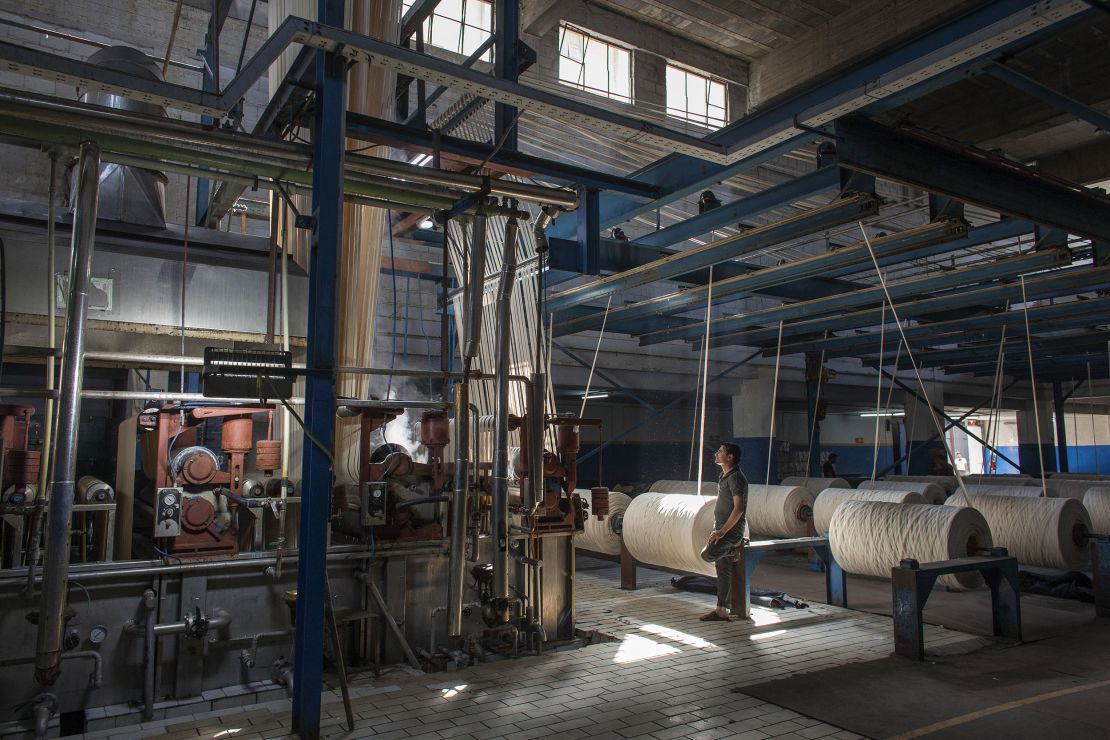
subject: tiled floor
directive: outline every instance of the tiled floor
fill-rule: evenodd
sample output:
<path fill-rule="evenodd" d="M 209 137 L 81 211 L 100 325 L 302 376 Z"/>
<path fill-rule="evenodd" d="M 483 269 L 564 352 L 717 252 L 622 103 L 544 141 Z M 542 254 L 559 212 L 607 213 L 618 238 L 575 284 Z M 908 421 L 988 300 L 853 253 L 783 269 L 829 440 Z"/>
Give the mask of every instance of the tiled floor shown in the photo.
<path fill-rule="evenodd" d="M 655 738 L 852 738 L 859 737 L 792 711 L 729 691 L 735 687 L 851 662 L 873 660 L 890 654 L 892 636 L 890 619 L 818 604 L 803 610 L 755 610 L 753 623 L 702 623 L 696 619 L 714 603 L 710 595 L 678 592 L 669 585 L 670 575 L 641 571 L 639 592 L 619 591 L 615 566 L 578 572 L 578 626 L 617 638 L 584 649 L 485 664 L 451 673 L 420 675 L 397 673 L 353 690 L 357 719 L 355 732 L 345 732 L 343 707 L 334 691 L 325 695 L 323 733 L 331 738 L 500 738 Z M 122 740 L 133 737 L 242 739 L 282 737 L 290 731 L 289 703 L 278 701 L 246 708 L 168 720 L 88 735 Z M 938 627 L 927 627 L 928 646 L 950 652 L 976 649 L 984 640 Z"/>

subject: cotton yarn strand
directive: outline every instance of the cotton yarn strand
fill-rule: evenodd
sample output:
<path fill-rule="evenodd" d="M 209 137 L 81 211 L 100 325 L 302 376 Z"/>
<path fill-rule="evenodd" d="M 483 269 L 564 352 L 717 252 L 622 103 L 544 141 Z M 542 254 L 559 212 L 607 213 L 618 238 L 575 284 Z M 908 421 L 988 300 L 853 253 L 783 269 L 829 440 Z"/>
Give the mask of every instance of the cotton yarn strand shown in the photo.
<path fill-rule="evenodd" d="M 623 526 L 623 540 L 630 554 L 639 562 L 671 569 L 710 576 L 715 576 L 715 567 L 701 558 L 700 553 L 713 529 L 715 498 L 683 494 L 649 492 L 634 497 L 624 513 Z"/>
<path fill-rule="evenodd" d="M 827 489 L 834 488 L 846 489 L 851 487 L 848 481 L 842 478 L 821 478 L 798 476 L 790 476 L 781 480 L 781 485 L 788 486 L 801 486 L 806 488 L 816 497 L 823 491 Z"/>
<path fill-rule="evenodd" d="M 837 488 L 830 488 L 823 491 L 816 497 L 813 508 L 813 515 L 814 527 L 818 533 L 824 533 L 829 531 L 830 523 L 837 508 L 846 501 L 856 500 L 871 501 L 878 501 L 901 504 L 916 504 L 923 505 L 928 503 L 922 494 L 915 491 L 903 490 L 845 489 Z"/>
<path fill-rule="evenodd" d="M 859 484 L 859 490 L 910 491 L 921 494 L 927 504 L 943 504 L 948 495 L 944 487 L 938 484 L 924 481 L 880 480 L 876 481 L 865 481 Z"/>
<path fill-rule="evenodd" d="M 890 579 L 892 568 L 898 566 L 902 559 L 912 558 L 924 563 L 967 557 L 992 546 L 991 531 L 984 517 L 976 509 L 951 506 L 927 506 L 898 504 L 874 501 L 847 501 L 837 507 L 830 524 L 830 544 L 833 555 L 846 572 Z M 937 582 L 954 590 L 968 590 L 980 586 L 983 581 L 979 571 L 942 575 Z"/>
<path fill-rule="evenodd" d="M 1087 534 L 1092 531 L 1092 520 L 1087 511 L 1079 501 L 1069 498 L 1040 498 L 974 495 L 966 497 L 959 493 L 949 499 L 949 506 L 967 506 L 970 497 L 970 507 L 980 512 L 989 524 L 995 546 L 1003 547 L 1022 564 L 1040 567 L 1070 570 L 1082 568 L 1087 564 Z"/>
<path fill-rule="evenodd" d="M 747 509 L 747 520 L 750 537 L 802 537 L 807 535 L 807 522 L 812 516 L 814 496 L 807 488 L 797 486 L 750 484 Z"/>
<path fill-rule="evenodd" d="M 621 550 L 621 536 L 613 532 L 613 525 L 627 510 L 632 500 L 629 496 L 618 492 L 609 491 L 609 513 L 604 520 L 599 520 L 593 514 L 584 521 L 584 530 L 575 536 L 575 546 L 580 549 L 610 555 L 619 555 Z M 574 491 L 581 496 L 588 497 L 590 491 L 583 489 Z"/>
<path fill-rule="evenodd" d="M 699 488 L 696 481 L 676 480 L 660 480 L 655 482 L 650 486 L 649 491 L 659 493 L 694 494 L 699 494 Z M 700 489 L 700 495 L 707 496 L 716 496 L 718 492 L 718 484 L 715 482 L 702 482 Z"/>
<path fill-rule="evenodd" d="M 1084 496 L 1083 503 L 1089 514 L 1091 520 L 1093 533 L 1110 536 L 1110 487 L 1089 488 Z"/>

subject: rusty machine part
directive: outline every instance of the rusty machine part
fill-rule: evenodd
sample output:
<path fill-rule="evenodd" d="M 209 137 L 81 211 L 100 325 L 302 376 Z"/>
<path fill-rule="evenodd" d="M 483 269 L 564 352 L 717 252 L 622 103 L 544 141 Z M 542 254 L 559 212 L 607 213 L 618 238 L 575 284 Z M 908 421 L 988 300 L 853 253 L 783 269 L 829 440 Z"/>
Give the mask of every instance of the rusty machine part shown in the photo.
<path fill-rule="evenodd" d="M 280 440 L 272 440 L 268 439 L 258 441 L 255 446 L 255 467 L 266 474 L 270 474 L 281 467 L 282 443 Z"/>
<path fill-rule="evenodd" d="M 5 492 L 14 487 L 17 498 L 24 500 L 27 486 L 38 483 L 41 465 L 41 452 L 27 449 L 32 416 L 35 411 L 34 407 L 8 404 L 0 405 L 0 437 L 3 443 L 4 463 L 0 480 L 0 490 Z"/>
<path fill-rule="evenodd" d="M 599 521 L 603 521 L 609 514 L 609 489 L 606 487 L 593 487 L 591 490 L 591 504 L 590 509 Z"/>
<path fill-rule="evenodd" d="M 444 462 L 444 451 L 450 440 L 450 422 L 447 412 L 443 410 L 428 410 L 422 415 L 420 427 L 420 442 L 430 450 L 429 464 L 433 467 L 434 491 L 438 492 L 442 491 L 445 481 Z"/>
<path fill-rule="evenodd" d="M 39 479 L 42 455 L 40 451 L 22 450 L 10 450 L 7 454 L 5 477 L 7 484 L 18 486 L 37 483 Z"/>

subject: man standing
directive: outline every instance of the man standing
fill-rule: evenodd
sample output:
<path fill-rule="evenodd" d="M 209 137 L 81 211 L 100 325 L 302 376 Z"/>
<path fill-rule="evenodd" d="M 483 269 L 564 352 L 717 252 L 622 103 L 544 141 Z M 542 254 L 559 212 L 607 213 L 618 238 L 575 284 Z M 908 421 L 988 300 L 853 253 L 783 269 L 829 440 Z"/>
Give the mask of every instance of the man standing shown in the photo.
<path fill-rule="evenodd" d="M 836 469 L 836 465 L 838 457 L 837 453 L 829 453 L 822 467 L 822 473 L 824 478 L 833 478 L 837 477 Z"/>
<path fill-rule="evenodd" d="M 746 527 L 746 508 L 748 496 L 748 482 L 739 468 L 741 452 L 737 445 L 723 442 L 715 454 L 714 461 L 721 469 L 718 484 L 718 496 L 714 511 L 714 529 L 709 536 L 708 543 L 701 553 L 701 557 L 707 562 L 715 563 L 717 578 L 717 605 L 714 610 L 701 617 L 701 621 L 730 621 L 728 612 L 734 570 L 737 564 L 738 548 L 742 541 Z"/>

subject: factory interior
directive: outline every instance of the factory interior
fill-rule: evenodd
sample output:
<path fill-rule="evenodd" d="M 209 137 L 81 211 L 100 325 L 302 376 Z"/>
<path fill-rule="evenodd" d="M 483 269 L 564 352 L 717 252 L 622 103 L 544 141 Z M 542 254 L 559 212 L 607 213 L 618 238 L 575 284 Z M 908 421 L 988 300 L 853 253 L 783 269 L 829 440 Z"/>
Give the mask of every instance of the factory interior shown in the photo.
<path fill-rule="evenodd" d="M 1090 0 L 2 0 L 0 13 L 0 305 L 0 738 L 504 738 L 793 739 L 1110 737 L 1110 1 Z"/>

